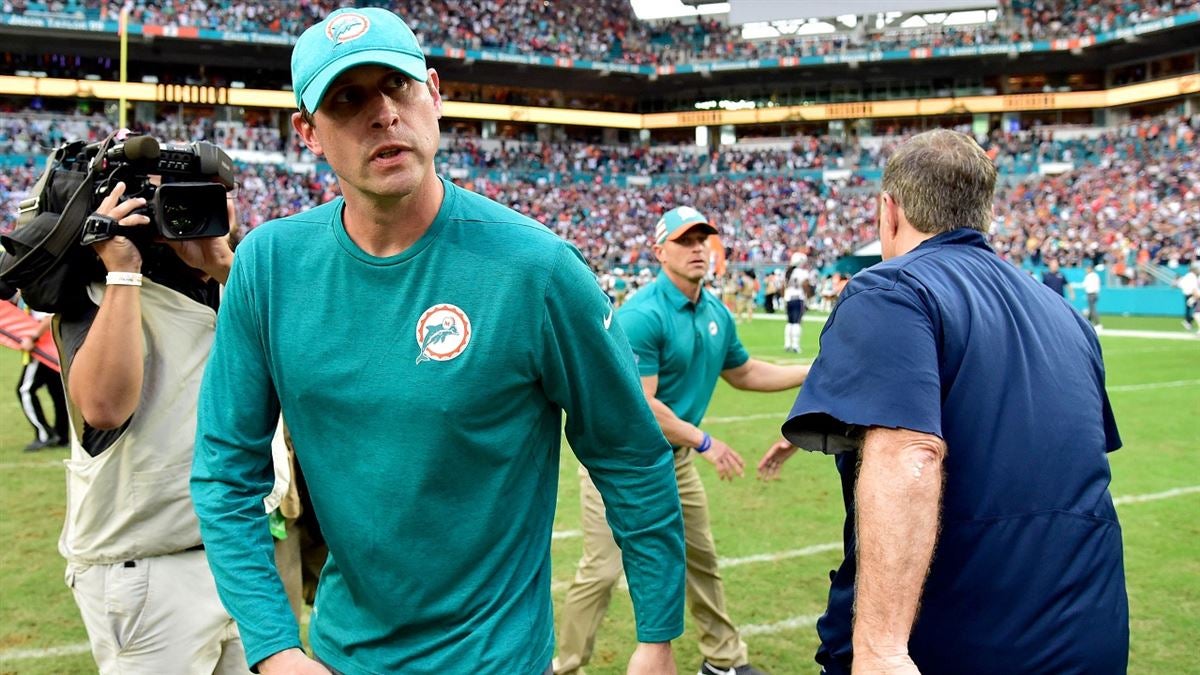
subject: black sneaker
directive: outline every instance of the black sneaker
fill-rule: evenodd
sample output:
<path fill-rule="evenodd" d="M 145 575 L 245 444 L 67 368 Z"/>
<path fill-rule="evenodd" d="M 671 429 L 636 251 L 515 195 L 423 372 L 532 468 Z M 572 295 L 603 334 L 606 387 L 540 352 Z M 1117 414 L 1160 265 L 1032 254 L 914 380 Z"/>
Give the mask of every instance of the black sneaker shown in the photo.
<path fill-rule="evenodd" d="M 764 672 L 749 664 L 734 667 L 726 668 L 717 667 L 704 660 L 697 675 L 768 675 Z"/>

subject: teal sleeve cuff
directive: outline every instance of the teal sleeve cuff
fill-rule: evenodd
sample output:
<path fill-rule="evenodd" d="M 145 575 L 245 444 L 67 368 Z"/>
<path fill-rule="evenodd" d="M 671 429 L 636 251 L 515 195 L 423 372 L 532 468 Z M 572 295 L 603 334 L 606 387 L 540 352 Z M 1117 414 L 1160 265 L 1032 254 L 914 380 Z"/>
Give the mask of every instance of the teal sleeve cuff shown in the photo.
<path fill-rule="evenodd" d="M 683 622 L 681 620 L 676 626 L 667 628 L 655 629 L 638 629 L 637 636 L 638 641 L 642 643 L 660 643 L 669 642 L 679 637 L 683 634 L 684 628 Z"/>

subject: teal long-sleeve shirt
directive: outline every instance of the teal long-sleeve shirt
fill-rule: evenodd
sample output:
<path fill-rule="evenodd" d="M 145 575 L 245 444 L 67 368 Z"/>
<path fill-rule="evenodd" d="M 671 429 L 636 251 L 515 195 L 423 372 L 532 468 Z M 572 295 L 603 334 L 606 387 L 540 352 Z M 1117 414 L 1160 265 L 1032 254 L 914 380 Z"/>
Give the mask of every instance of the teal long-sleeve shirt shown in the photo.
<path fill-rule="evenodd" d="M 360 250 L 343 229 L 341 200 L 257 228 L 239 247 L 219 315 L 217 336 L 201 389 L 192 492 L 208 556 L 223 602 L 237 621 L 250 665 L 301 642 L 277 573 L 262 501 L 272 485 L 270 442 L 280 410 L 285 416 L 330 554 L 319 588 L 308 635 L 319 658 L 345 673 L 541 673 L 553 656 L 550 545 L 558 482 L 562 412 L 570 445 L 601 491 L 623 557 L 642 642 L 663 642 L 681 635 L 685 568 L 682 523 L 670 449 L 643 398 L 630 347 L 594 277 L 574 248 L 537 223 L 485 198 L 447 183 L 441 210 L 424 236 L 400 255 L 379 259 Z"/>

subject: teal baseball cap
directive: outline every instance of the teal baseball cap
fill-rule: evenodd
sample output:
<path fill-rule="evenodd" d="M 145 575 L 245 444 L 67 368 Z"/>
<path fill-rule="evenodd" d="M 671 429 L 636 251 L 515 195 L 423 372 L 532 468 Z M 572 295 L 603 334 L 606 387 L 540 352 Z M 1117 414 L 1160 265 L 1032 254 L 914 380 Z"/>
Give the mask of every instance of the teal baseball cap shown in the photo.
<path fill-rule="evenodd" d="M 346 70 L 362 65 L 373 64 L 394 68 L 416 81 L 425 82 L 428 76 L 425 58 L 414 33 L 399 16 L 383 8 L 369 7 L 365 8 L 343 8 L 332 12 L 322 21 L 308 28 L 297 40 L 291 58 L 292 85 L 298 106 L 314 113 L 331 83 Z"/>
<path fill-rule="evenodd" d="M 674 240 L 696 227 L 700 227 L 710 234 L 718 234 L 717 229 L 697 210 L 689 206 L 681 206 L 669 211 L 660 218 L 655 227 L 655 243 L 660 245 L 669 240 Z"/>

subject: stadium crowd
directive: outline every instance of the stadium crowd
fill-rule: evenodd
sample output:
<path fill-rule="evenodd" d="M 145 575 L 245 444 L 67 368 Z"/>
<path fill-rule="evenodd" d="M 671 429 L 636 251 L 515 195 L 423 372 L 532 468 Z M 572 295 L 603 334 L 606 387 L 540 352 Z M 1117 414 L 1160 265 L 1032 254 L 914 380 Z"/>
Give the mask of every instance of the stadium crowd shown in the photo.
<path fill-rule="evenodd" d="M 731 262 L 758 265 L 786 264 L 796 252 L 806 253 L 812 266 L 823 269 L 874 239 L 876 199 L 870 187 L 840 185 L 764 171 L 775 155 L 768 153 L 747 164 L 743 152 L 733 149 L 699 161 L 635 149 L 615 150 L 596 146 L 514 145 L 499 152 L 484 152 L 459 138 L 440 156 L 439 171 L 466 166 L 512 170 L 501 181 L 468 172 L 459 182 L 540 221 L 576 245 L 598 269 L 649 265 L 647 229 L 665 210 L 686 203 L 716 218 Z M 1069 173 L 1016 183 L 998 193 L 992 246 L 1015 263 L 1041 264 L 1052 255 L 1068 266 L 1090 262 L 1112 264 L 1115 273 L 1135 283 L 1138 263 L 1185 265 L 1197 258 L 1200 238 L 1200 166 L 1197 156 L 1200 117 L 1137 121 L 1094 139 L 1057 142 L 1040 139 L 992 139 L 991 148 L 1001 162 L 1028 152 L 1039 158 L 1084 159 L 1092 161 Z M 322 170 L 291 170 L 283 166 L 242 164 L 237 199 L 244 229 L 326 202 L 339 192 L 332 175 Z M 0 197 L 6 205 L 1 229 L 12 228 L 16 205 L 36 179 L 38 167 L 28 165 L 0 174 Z M 618 187 L 593 179 L 605 170 L 649 174 L 672 170 L 690 174 L 692 179 L 659 186 Z M 518 168 L 538 168 L 592 176 L 590 180 L 523 178 Z M 705 175 L 713 166 L 746 168 L 750 175 L 733 178 L 721 173 Z M 812 138 L 811 154 L 820 155 L 823 140 Z M 810 155 L 790 153 L 792 163 Z M 887 155 L 886 143 L 876 152 Z"/>
<path fill-rule="evenodd" d="M 782 173 L 816 169 L 877 169 L 901 139 L 917 131 L 896 129 L 881 141 L 829 136 L 804 136 L 793 139 L 790 147 L 721 147 L 708 151 L 674 146 L 606 145 L 576 141 L 546 142 L 510 139 L 487 143 L 475 136 L 449 135 L 439 155 L 440 170 L 465 169 L 473 172 L 498 170 L 528 175 L 555 174 L 626 175 L 630 176 Z M 1193 121 L 1177 123 L 1162 117 L 1131 122 L 1097 136 L 1074 136 L 1037 129 L 1015 133 L 995 131 L 980 140 L 1002 173 L 1029 173 L 1048 162 L 1089 164 L 1147 156 L 1173 155 L 1194 149 L 1200 125 Z M 274 126 L 215 122 L 204 116 L 185 120 L 169 114 L 155 122 L 132 122 L 132 130 L 170 141 L 210 141 L 226 149 L 284 153 L 288 160 L 315 161 L 292 132 L 285 136 Z M 68 139 L 101 140 L 112 128 L 112 123 L 101 115 L 52 114 L 20 109 L 6 114 L 0 125 L 0 155 L 41 155 Z"/>
<path fill-rule="evenodd" d="M 851 50 L 899 50 L 976 45 L 1076 37 L 1135 25 L 1173 14 L 1200 9 L 1200 0 L 1001 0 L 999 19 L 985 24 L 904 29 L 861 26 L 852 32 L 745 40 L 740 28 L 714 18 L 644 22 L 637 19 L 628 0 L 597 0 L 588 3 L 548 2 L 541 0 L 490 0 L 468 3 L 445 0 L 415 0 L 403 2 L 379 2 L 403 13 L 424 46 L 497 51 L 620 63 L 662 65 L 715 60 L 823 56 Z M 54 13 L 115 17 L 123 5 L 131 6 L 131 21 L 144 24 L 189 26 L 237 32 L 298 34 L 341 3 L 335 0 L 300 3 L 277 0 L 254 2 L 222 0 L 137 0 L 130 2 L 91 0 L 59 0 L 53 3 L 5 0 L 5 12 L 21 14 L 36 8 Z"/>

